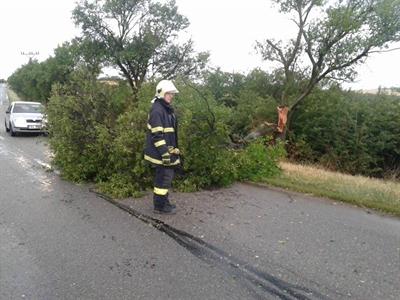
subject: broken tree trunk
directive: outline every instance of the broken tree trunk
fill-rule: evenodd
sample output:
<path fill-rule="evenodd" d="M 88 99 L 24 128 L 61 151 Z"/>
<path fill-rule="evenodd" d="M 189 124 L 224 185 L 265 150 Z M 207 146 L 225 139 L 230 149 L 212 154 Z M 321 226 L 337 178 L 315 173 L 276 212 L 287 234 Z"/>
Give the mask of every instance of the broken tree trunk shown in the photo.
<path fill-rule="evenodd" d="M 264 122 L 256 128 L 251 131 L 244 139 L 245 143 L 255 139 L 259 137 L 270 135 L 273 137 L 273 143 L 275 142 L 276 138 L 280 136 L 285 132 L 288 116 L 289 108 L 286 106 L 278 106 L 277 109 L 278 116 L 278 120 L 277 124 L 275 123 Z"/>

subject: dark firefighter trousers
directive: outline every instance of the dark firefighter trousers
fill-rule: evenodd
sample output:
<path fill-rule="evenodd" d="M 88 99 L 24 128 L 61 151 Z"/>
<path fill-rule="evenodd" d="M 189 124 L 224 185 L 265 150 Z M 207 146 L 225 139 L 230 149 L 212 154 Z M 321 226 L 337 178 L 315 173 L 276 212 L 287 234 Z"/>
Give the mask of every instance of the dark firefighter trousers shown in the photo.
<path fill-rule="evenodd" d="M 169 195 L 169 190 L 171 187 L 174 176 L 174 168 L 170 167 L 160 166 L 156 166 L 155 169 L 154 187 L 153 202 L 155 208 L 163 208 L 169 201 L 168 197 Z"/>

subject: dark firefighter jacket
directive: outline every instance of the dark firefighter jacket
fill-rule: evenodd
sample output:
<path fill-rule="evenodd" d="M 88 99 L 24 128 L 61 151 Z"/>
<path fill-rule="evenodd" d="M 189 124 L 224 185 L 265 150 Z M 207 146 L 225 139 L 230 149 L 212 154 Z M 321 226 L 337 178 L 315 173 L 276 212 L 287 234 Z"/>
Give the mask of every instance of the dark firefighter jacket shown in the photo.
<path fill-rule="evenodd" d="M 163 165 L 162 157 L 168 155 L 169 149 L 178 148 L 177 127 L 177 121 L 172 107 L 161 98 L 157 98 L 153 104 L 149 115 L 147 127 L 148 128 L 147 133 L 146 143 L 144 159 L 155 165 Z M 178 155 L 170 154 L 171 162 L 171 166 L 177 166 L 180 162 Z"/>

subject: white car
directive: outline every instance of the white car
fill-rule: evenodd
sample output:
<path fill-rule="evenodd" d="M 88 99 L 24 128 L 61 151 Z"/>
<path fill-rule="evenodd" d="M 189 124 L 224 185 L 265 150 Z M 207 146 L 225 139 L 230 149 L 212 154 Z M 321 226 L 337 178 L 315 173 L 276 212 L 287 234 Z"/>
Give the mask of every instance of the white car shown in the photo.
<path fill-rule="evenodd" d="M 44 111 L 44 107 L 41 103 L 37 102 L 31 102 L 17 101 L 11 103 L 6 112 L 5 121 L 5 127 L 6 131 L 11 133 L 11 136 L 16 136 L 20 132 L 27 132 L 46 133 L 45 122 L 43 115 Z"/>

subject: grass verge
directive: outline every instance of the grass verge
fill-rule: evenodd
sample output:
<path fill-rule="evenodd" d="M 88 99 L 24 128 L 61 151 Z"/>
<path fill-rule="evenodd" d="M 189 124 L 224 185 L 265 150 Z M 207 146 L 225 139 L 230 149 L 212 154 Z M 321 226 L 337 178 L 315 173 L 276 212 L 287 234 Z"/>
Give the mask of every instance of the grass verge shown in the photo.
<path fill-rule="evenodd" d="M 10 103 L 14 101 L 21 101 L 17 94 L 10 88 L 7 87 L 8 98 L 9 102 Z"/>
<path fill-rule="evenodd" d="M 353 204 L 361 207 L 368 208 L 400 217 L 400 183 L 398 182 L 375 179 L 361 176 L 354 176 L 325 170 L 317 167 L 295 164 L 287 162 L 281 162 L 280 165 L 283 171 L 281 175 L 271 178 L 264 179 L 264 182 L 268 184 L 318 196 L 326 197 L 340 201 Z"/>

